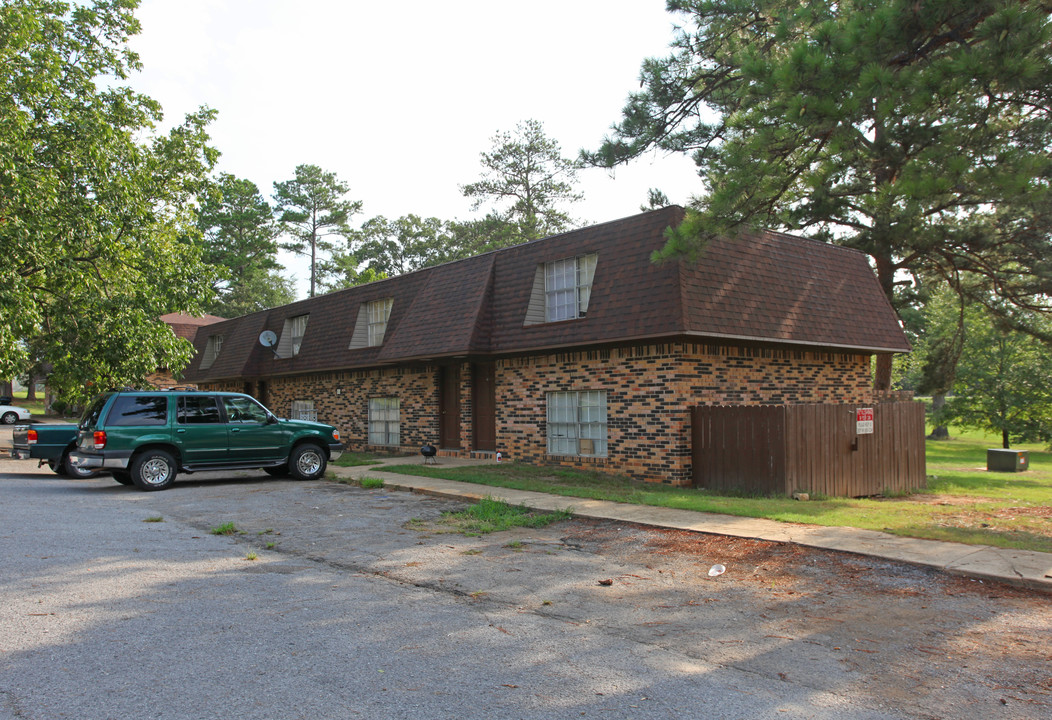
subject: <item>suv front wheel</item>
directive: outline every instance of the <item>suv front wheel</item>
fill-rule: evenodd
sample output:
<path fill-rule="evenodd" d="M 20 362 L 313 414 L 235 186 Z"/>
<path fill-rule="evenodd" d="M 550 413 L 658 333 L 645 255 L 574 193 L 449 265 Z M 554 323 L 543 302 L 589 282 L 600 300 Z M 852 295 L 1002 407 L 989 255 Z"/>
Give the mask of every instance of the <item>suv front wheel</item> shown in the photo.
<path fill-rule="evenodd" d="M 147 450 L 136 457 L 131 464 L 131 478 L 137 488 L 146 491 L 153 491 L 166 489 L 172 485 L 176 476 L 177 468 L 174 458 L 168 452 L 161 450 Z"/>
<path fill-rule="evenodd" d="M 289 458 L 289 472 L 296 480 L 313 480 L 324 476 L 327 463 L 325 452 L 320 446 L 312 443 L 306 443 L 296 447 Z"/>

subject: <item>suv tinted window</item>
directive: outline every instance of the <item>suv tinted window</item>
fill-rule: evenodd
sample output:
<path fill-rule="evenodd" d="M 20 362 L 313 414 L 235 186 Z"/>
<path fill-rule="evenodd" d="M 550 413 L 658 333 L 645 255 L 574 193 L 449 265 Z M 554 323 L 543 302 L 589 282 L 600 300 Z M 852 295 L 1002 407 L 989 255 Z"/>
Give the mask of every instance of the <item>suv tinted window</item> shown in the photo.
<path fill-rule="evenodd" d="M 166 425 L 167 419 L 168 397 L 148 396 L 129 396 L 121 395 L 116 398 L 109 412 L 107 419 L 107 426 L 135 426 Z"/>
<path fill-rule="evenodd" d="M 203 396 L 196 395 L 192 396 L 179 396 L 177 421 L 181 424 L 219 424 L 221 420 L 218 404 L 214 396 Z"/>
<path fill-rule="evenodd" d="M 103 395 L 96 398 L 87 409 L 84 413 L 78 427 L 81 429 L 88 429 L 98 425 L 102 410 L 109 395 Z"/>

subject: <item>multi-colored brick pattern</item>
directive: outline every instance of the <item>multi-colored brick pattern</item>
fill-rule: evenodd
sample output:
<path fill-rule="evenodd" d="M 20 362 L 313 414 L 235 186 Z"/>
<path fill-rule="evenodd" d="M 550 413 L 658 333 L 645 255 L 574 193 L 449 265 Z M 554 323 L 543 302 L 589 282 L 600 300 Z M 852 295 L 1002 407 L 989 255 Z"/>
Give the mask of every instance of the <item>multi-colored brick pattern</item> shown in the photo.
<path fill-rule="evenodd" d="M 497 447 L 509 460 L 590 468 L 626 474 L 638 479 L 681 485 L 691 482 L 689 408 L 695 405 L 736 405 L 869 402 L 873 400 L 869 354 L 831 353 L 766 346 L 744 347 L 680 342 L 506 358 L 496 362 Z M 294 400 L 313 400 L 318 420 L 336 425 L 350 450 L 384 450 L 417 453 L 421 445 L 439 442 L 438 367 L 419 367 L 324 373 L 270 379 L 267 404 L 278 414 L 288 414 Z M 608 453 L 606 457 L 551 456 L 547 453 L 546 395 L 549 391 L 601 390 L 606 392 Z M 373 397 L 398 397 L 400 401 L 400 449 L 368 446 L 368 400 Z M 461 365 L 460 411 L 461 453 L 473 450 L 471 364 Z M 244 385 L 202 384 L 202 389 L 243 390 Z"/>

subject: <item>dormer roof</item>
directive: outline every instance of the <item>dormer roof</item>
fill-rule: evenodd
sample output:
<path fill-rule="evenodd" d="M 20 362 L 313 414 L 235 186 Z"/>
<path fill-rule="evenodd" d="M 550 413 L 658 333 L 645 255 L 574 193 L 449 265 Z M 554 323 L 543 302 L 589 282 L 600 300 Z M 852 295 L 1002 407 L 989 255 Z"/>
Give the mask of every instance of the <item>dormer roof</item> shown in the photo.
<path fill-rule="evenodd" d="M 694 261 L 651 262 L 650 255 L 664 245 L 664 230 L 681 222 L 684 210 L 671 207 L 566 233 L 212 324 L 196 334 L 197 356 L 185 374 L 193 382 L 365 368 L 454 357 L 494 357 L 566 348 L 635 343 L 659 339 L 682 339 L 756 342 L 876 353 L 909 351 L 907 340 L 863 253 L 781 233 L 753 233 L 710 242 Z M 597 255 L 586 317 L 558 322 L 525 323 L 526 315 L 541 267 L 553 262 L 593 254 Z M 387 297 L 393 301 L 381 345 L 349 348 L 361 306 Z M 280 334 L 286 319 L 309 313 L 309 323 L 298 355 L 280 359 L 257 341 L 264 329 Z M 198 368 L 208 337 L 223 334 L 222 350 L 209 369 Z"/>

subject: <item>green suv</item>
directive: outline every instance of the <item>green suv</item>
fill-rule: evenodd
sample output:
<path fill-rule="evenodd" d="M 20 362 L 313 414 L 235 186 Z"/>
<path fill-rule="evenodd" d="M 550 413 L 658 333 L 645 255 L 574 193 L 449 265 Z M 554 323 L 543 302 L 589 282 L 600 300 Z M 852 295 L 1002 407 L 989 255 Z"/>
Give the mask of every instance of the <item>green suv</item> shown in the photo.
<path fill-rule="evenodd" d="M 176 391 L 122 391 L 106 393 L 93 400 L 79 422 L 76 448 L 69 456 L 73 467 L 109 470 L 117 481 L 144 490 L 161 490 L 170 487 L 179 471 L 184 473 L 236 469 L 262 469 L 273 475 L 288 475 L 304 481 L 323 477 L 328 461 L 339 457 L 343 448 L 335 427 L 315 422 L 280 419 L 249 395 L 232 392 Z"/>

